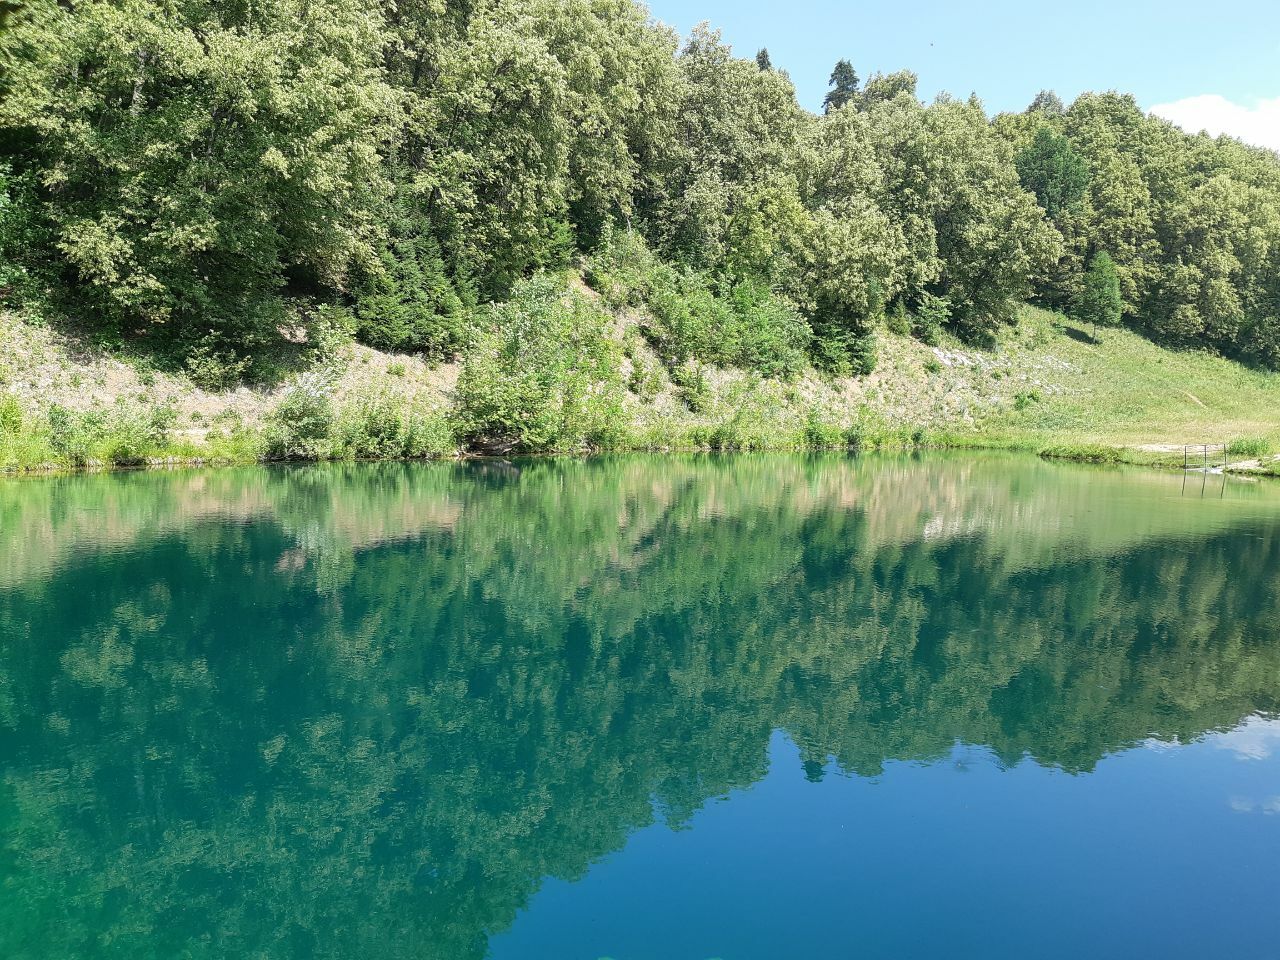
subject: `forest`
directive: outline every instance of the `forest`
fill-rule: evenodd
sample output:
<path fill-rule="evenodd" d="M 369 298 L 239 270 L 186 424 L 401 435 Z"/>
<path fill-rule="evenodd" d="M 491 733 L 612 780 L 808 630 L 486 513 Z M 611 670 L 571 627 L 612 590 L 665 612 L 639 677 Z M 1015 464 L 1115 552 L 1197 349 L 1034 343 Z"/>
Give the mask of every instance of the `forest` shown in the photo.
<path fill-rule="evenodd" d="M 283 341 L 345 333 L 375 347 L 440 359 L 517 354 L 539 341 L 591 338 L 590 323 L 546 309 L 545 284 L 566 283 L 575 269 L 611 304 L 647 307 L 646 337 L 674 372 L 688 358 L 784 378 L 806 363 L 844 377 L 874 369 L 878 329 L 912 334 L 928 342 L 944 331 L 981 344 L 1031 301 L 1095 325 L 1126 324 L 1164 345 L 1208 350 L 1264 367 L 1280 367 L 1280 157 L 1231 139 L 1186 134 L 1117 92 L 1086 93 L 1069 105 L 1046 90 L 1023 113 L 989 116 L 977 96 L 920 102 L 911 71 L 863 76 L 846 60 L 835 65 L 822 115 L 800 108 L 790 76 L 763 51 L 741 58 L 707 25 L 682 38 L 631 0 L 258 0 L 27 0 L 7 17 L 0 40 L 0 290 L 11 309 L 70 318 L 105 344 L 134 344 L 215 380 L 248 377 Z M 466 383 L 494 391 L 483 358 Z"/>

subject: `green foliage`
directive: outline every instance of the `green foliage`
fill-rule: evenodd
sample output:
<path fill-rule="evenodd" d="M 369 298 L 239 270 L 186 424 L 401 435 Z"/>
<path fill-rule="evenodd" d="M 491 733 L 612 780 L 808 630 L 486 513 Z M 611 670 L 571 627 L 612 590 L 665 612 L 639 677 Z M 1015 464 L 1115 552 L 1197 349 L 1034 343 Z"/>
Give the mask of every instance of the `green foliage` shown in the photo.
<path fill-rule="evenodd" d="M 8 94 L 0 102 L 0 146 L 18 176 L 31 175 L 44 244 L 37 253 L 60 278 L 69 305 L 95 322 L 133 337 L 160 323 L 167 337 L 184 336 L 188 327 L 210 328 L 242 350 L 254 341 L 274 339 L 284 318 L 282 291 L 287 280 L 310 285 L 338 283 L 351 259 L 367 255 L 372 204 L 383 184 L 377 152 L 391 105 L 390 89 L 379 77 L 382 16 L 348 0 L 271 0 L 240 8 L 193 0 L 177 5 L 143 0 L 63 6 L 49 0 L 33 0 L 17 27 L 0 41 Z"/>
<path fill-rule="evenodd" d="M 273 460 L 313 459 L 326 457 L 330 451 L 330 440 L 335 430 L 336 418 L 332 400 L 332 387 L 323 373 L 310 373 L 298 376 L 286 387 L 280 400 L 267 419 L 263 433 L 264 456 Z"/>
<path fill-rule="evenodd" d="M 941 334 L 951 318 L 951 306 L 947 299 L 927 292 L 921 295 L 914 312 L 914 321 L 911 326 L 911 333 L 923 343 L 936 346 L 940 342 Z"/>
<path fill-rule="evenodd" d="M 1036 96 L 1028 107 L 1026 113 L 1031 114 L 1043 114 L 1053 117 L 1059 117 L 1065 114 L 1066 108 L 1062 100 L 1057 93 L 1051 90 L 1042 90 Z"/>
<path fill-rule="evenodd" d="M 810 415 L 805 425 L 804 436 L 805 446 L 813 450 L 838 449 L 848 446 L 849 441 L 848 431 L 838 423 L 821 416 L 818 412 L 814 411 Z"/>
<path fill-rule="evenodd" d="M 447 419 L 442 412 L 425 409 L 392 396 L 371 394 L 361 397 L 341 412 L 335 431 L 335 456 L 341 459 L 414 459 L 447 455 L 456 448 Z"/>
<path fill-rule="evenodd" d="M 645 233 L 661 255 L 700 270 L 714 271 L 724 266 L 729 252 L 729 232 L 738 210 L 772 187 L 793 162 L 802 140 L 805 118 L 797 104 L 793 85 L 784 71 L 761 71 L 753 61 L 735 58 L 717 33 L 704 25 L 695 28 L 676 61 L 679 81 L 674 125 L 661 153 L 655 157 L 655 181 L 638 197 L 637 210 Z"/>
<path fill-rule="evenodd" d="M 644 306 L 643 330 L 668 367 L 673 370 L 691 360 L 755 370 L 769 377 L 787 378 L 795 375 L 805 366 L 811 335 L 809 326 L 793 305 L 755 279 L 718 284 L 701 271 L 669 266 L 656 260 L 638 237 L 629 233 L 609 235 L 589 264 L 587 278 L 611 306 Z"/>
<path fill-rule="evenodd" d="M 349 309 L 354 334 L 374 347 L 451 360 L 472 350 L 488 308 L 537 271 L 561 271 L 586 258 L 589 280 L 613 309 L 644 307 L 663 360 L 746 367 L 776 378 L 794 375 L 808 353 L 820 367 L 846 374 L 871 369 L 875 329 L 915 314 L 917 336 L 932 341 L 943 330 L 989 342 L 1027 297 L 1062 308 L 1101 298 L 1114 317 L 1111 279 L 1099 294 L 1095 250 L 1112 257 L 1122 311 L 1153 338 L 1280 367 L 1280 163 L 1271 152 L 1182 133 L 1120 94 L 1085 94 L 1069 107 L 1046 91 L 1025 112 L 988 119 L 977 99 L 921 104 L 911 71 L 860 78 L 846 59 L 835 65 L 822 117 L 800 109 L 790 79 L 763 51 L 740 59 L 709 26 L 696 27 L 683 43 L 632 0 L 422 0 L 372 6 L 348 0 L 268 0 L 248 6 L 200 0 L 67 3 L 31 0 L 0 39 L 0 297 L 33 310 L 57 306 L 111 345 L 142 344 L 213 390 L 275 371 L 277 355 L 298 354 L 291 331 Z M 334 344 L 319 341 L 342 326 L 314 327 L 313 358 L 332 356 Z"/>
<path fill-rule="evenodd" d="M 824 99 L 824 112 L 829 113 L 842 107 L 853 100 L 857 95 L 859 84 L 859 78 L 850 61 L 842 59 L 837 62 L 829 79 L 830 89 Z"/>
<path fill-rule="evenodd" d="M 678 387 L 681 398 L 692 414 L 701 414 L 707 412 L 711 399 L 711 391 L 702 366 L 695 362 L 686 362 L 672 368 L 671 373 L 672 382 Z"/>
<path fill-rule="evenodd" d="M 611 334 L 612 319 L 592 307 L 581 295 L 566 294 L 559 283 L 544 274 L 516 285 L 509 302 L 490 311 L 487 321 L 489 328 L 465 360 L 458 384 L 458 435 L 466 442 L 484 448 L 509 448 L 527 451 L 562 451 L 609 447 L 621 437 L 623 385 L 621 371 L 621 347 Z"/>
<path fill-rule="evenodd" d="M 855 377 L 868 375 L 875 370 L 878 357 L 878 343 L 874 332 L 859 334 L 841 326 L 830 325 L 817 327 L 814 333 L 813 361 L 820 370 L 837 377 Z"/>
<path fill-rule="evenodd" d="M 1033 194 L 1051 219 L 1056 219 L 1064 212 L 1077 209 L 1086 195 L 1089 183 L 1089 170 L 1083 159 L 1072 147 L 1069 140 L 1047 124 L 1039 127 L 1031 144 L 1018 153 L 1015 162 L 1022 185 Z"/>
<path fill-rule="evenodd" d="M 364 268 L 353 292 L 359 340 L 381 350 L 416 352 L 444 359 L 463 351 L 472 338 L 471 314 L 475 306 L 472 293 L 464 281 L 460 292 L 446 267 L 438 243 L 429 231 L 429 225 L 405 211 L 396 211 L 388 227 L 391 236 L 379 249 L 377 258 Z"/>
<path fill-rule="evenodd" d="M 1113 464 L 1122 462 L 1122 452 L 1116 448 L 1102 445 L 1101 444 L 1064 444 L 1049 446 L 1039 451 L 1040 456 L 1047 459 L 1057 459 L 1100 464 Z"/>
<path fill-rule="evenodd" d="M 1231 440 L 1227 445 L 1227 454 L 1234 457 L 1249 458 L 1258 458 L 1263 457 L 1272 452 L 1273 448 L 1272 444 L 1266 437 L 1238 437 Z"/>
<path fill-rule="evenodd" d="M 1073 306 L 1073 316 L 1079 321 L 1095 325 L 1114 326 L 1121 322 L 1122 304 L 1119 278 L 1114 262 L 1106 251 L 1099 251 L 1092 259 Z"/>
<path fill-rule="evenodd" d="M 0 304 L 21 308 L 27 317 L 38 318 L 46 307 L 49 272 L 46 258 L 42 255 L 49 238 L 43 226 L 35 196 L 36 173 L 32 170 L 18 175 L 6 159 L 2 138 L 0 138 Z M 0 57 L 0 78 L 4 60 Z"/>
<path fill-rule="evenodd" d="M 187 373 L 193 383 L 205 390 L 218 391 L 234 387 L 244 379 L 250 364 L 249 358 L 240 357 L 215 334 L 211 334 L 189 350 L 184 365 Z"/>
<path fill-rule="evenodd" d="M 83 467 L 95 464 L 122 467 L 139 466 L 163 454 L 166 445 L 168 429 L 172 425 L 173 411 L 166 407 L 147 407 L 121 402 L 109 408 L 75 411 L 55 404 L 50 406 L 44 419 L 26 417 L 21 432 L 26 434 L 27 449 L 25 457 L 13 456 L 8 465 L 13 468 L 28 468 L 60 464 L 71 467 Z"/>

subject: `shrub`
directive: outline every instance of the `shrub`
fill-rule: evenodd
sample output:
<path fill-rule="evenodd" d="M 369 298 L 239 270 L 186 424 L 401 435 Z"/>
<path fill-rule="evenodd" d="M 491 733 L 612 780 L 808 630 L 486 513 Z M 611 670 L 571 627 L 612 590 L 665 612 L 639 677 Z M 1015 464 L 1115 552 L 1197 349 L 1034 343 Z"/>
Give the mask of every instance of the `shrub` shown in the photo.
<path fill-rule="evenodd" d="M 301 374 L 286 388 L 278 405 L 268 416 L 263 435 L 264 453 L 267 458 L 276 460 L 320 458 L 328 453 L 328 442 L 334 430 L 335 419 L 331 398 L 331 385 L 323 375 L 315 373 Z"/>
<path fill-rule="evenodd" d="M 811 449 L 835 449 L 848 446 L 848 440 L 847 431 L 838 424 L 825 419 L 815 413 L 811 413 L 807 421 L 804 434 L 804 444 Z"/>
<path fill-rule="evenodd" d="M 160 453 L 166 445 L 169 429 L 176 418 L 176 411 L 169 404 L 150 408 L 119 401 L 115 406 L 107 410 L 95 410 L 79 413 L 56 404 L 49 407 L 44 435 L 49 450 L 55 458 L 73 467 L 82 467 L 95 462 L 118 466 L 138 466 Z"/>
<path fill-rule="evenodd" d="M 691 362 L 675 368 L 671 372 L 672 380 L 679 389 L 681 398 L 692 413 L 697 414 L 706 412 L 711 402 L 711 389 L 701 365 Z"/>
<path fill-rule="evenodd" d="M 307 320 L 307 336 L 312 362 L 318 364 L 333 363 L 339 360 L 345 350 L 354 340 L 357 323 L 351 312 L 343 307 L 331 304 L 321 304 Z"/>
<path fill-rule="evenodd" d="M 363 342 L 380 349 L 417 352 L 438 358 L 452 357 L 472 340 L 472 309 L 449 278 L 437 244 L 428 234 L 399 236 L 382 250 L 375 265 L 367 271 L 355 291 L 356 336 Z"/>
<path fill-rule="evenodd" d="M 1094 444 L 1070 444 L 1047 447 L 1038 452 L 1040 456 L 1047 459 L 1056 459 L 1069 460 L 1088 463 L 1113 464 L 1122 462 L 1121 452 L 1115 448 Z"/>
<path fill-rule="evenodd" d="M 483 446 L 506 446 L 525 451 L 562 450 L 611 446 L 622 434 L 622 402 L 621 347 L 608 333 L 612 321 L 578 295 L 565 295 L 560 284 L 543 274 L 517 284 L 508 303 L 490 309 L 488 320 L 489 330 L 466 358 L 458 384 L 458 433 L 466 442 Z"/>
<path fill-rule="evenodd" d="M 769 377 L 791 377 L 804 368 L 812 333 L 808 324 L 792 304 L 756 281 L 743 281 L 722 291 L 706 273 L 659 263 L 637 235 L 630 232 L 610 234 L 601 249 L 588 263 L 587 280 L 613 308 L 645 306 L 648 312 L 643 321 L 643 332 L 670 369 L 692 360 L 759 371 Z"/>
<path fill-rule="evenodd" d="M 733 365 L 756 370 L 769 377 L 790 378 L 801 372 L 805 365 L 812 335 L 811 329 L 795 307 L 760 284 L 745 281 L 734 287 L 730 296 L 736 328 L 732 341 L 737 353 L 725 359 Z"/>
<path fill-rule="evenodd" d="M 702 275 L 692 271 L 659 266 L 651 274 L 647 298 L 648 314 L 643 326 L 646 336 L 667 364 L 673 368 L 688 361 L 697 359 L 725 364 L 739 351 L 737 323 L 729 306 L 714 295 Z"/>
<path fill-rule="evenodd" d="M 658 265 L 657 260 L 638 233 L 630 230 L 618 231 L 607 225 L 601 243 L 586 265 L 585 276 L 586 282 L 597 291 L 611 308 L 636 307 L 646 302 L 649 295 L 651 278 Z"/>
<path fill-rule="evenodd" d="M 137 466 L 142 464 L 162 446 L 166 430 L 158 424 L 149 412 L 125 405 L 119 405 L 102 419 L 100 435 L 95 445 L 95 450 L 101 462 L 116 466 Z"/>
<path fill-rule="evenodd" d="M 26 305 L 32 298 L 34 284 L 24 262 L 38 242 L 36 208 L 32 201 L 31 177 L 16 178 L 8 165 L 0 162 L 0 301 Z"/>
<path fill-rule="evenodd" d="M 643 357 L 637 355 L 632 358 L 630 375 L 628 379 L 628 389 L 642 400 L 648 401 L 653 399 L 662 390 L 662 379 L 659 365 L 646 362 Z"/>
<path fill-rule="evenodd" d="M 925 344 L 935 346 L 940 342 L 943 329 L 951 318 L 951 304 L 946 298 L 924 292 L 921 296 L 916 308 L 914 321 L 911 329 L 912 335 Z"/>
<path fill-rule="evenodd" d="M 1257 458 L 1270 454 L 1273 446 L 1267 439 L 1260 437 L 1233 438 L 1227 445 L 1227 454 L 1234 457 Z"/>
<path fill-rule="evenodd" d="M 878 358 L 878 346 L 874 332 L 858 333 L 842 325 L 832 324 L 815 327 L 811 357 L 818 368 L 835 377 L 865 376 L 875 371 Z"/>
<path fill-rule="evenodd" d="M 1035 404 L 1040 402 L 1042 398 L 1039 392 L 1035 390 L 1017 392 L 1014 397 L 1014 406 L 1016 410 L 1022 411 Z"/>
<path fill-rule="evenodd" d="M 0 470 L 18 470 L 37 467 L 51 462 L 56 458 L 48 443 L 48 432 L 26 414 L 15 396 L 0 397 Z"/>
<path fill-rule="evenodd" d="M 453 450 L 453 438 L 445 418 L 437 413 L 409 404 L 402 400 L 384 395 L 362 397 L 342 412 L 337 426 L 336 455 L 351 459 L 387 459 L 418 458 L 443 455 Z"/>
<path fill-rule="evenodd" d="M 24 412 L 16 397 L 9 395 L 0 398 L 0 434 L 9 435 L 16 434 L 22 429 L 24 421 Z"/>
<path fill-rule="evenodd" d="M 53 404 L 47 412 L 50 434 L 50 445 L 56 456 L 65 461 L 69 466 L 78 467 L 86 465 L 91 457 L 93 438 L 96 426 L 96 415 L 90 414 L 80 415 L 57 404 Z"/>
<path fill-rule="evenodd" d="M 223 344 L 216 335 L 211 333 L 188 352 L 185 362 L 186 372 L 194 384 L 202 389 L 210 391 L 222 391 L 235 386 L 243 380 L 250 364 L 249 359 L 239 356 L 231 349 Z"/>

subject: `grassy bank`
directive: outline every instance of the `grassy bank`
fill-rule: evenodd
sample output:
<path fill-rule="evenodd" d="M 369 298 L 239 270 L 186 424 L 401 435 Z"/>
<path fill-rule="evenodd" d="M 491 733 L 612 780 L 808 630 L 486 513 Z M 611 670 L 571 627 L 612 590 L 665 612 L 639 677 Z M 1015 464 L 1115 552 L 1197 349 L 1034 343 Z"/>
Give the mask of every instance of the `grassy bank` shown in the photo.
<path fill-rule="evenodd" d="M 0 470 L 11 472 L 193 463 L 230 464 L 277 460 L 426 458 L 515 451 L 586 452 L 597 450 L 751 450 L 965 448 L 1019 449 L 1072 460 L 1182 466 L 1183 444 L 1224 444 L 1233 469 L 1280 476 L 1280 376 L 1203 353 L 1173 353 L 1125 329 L 1087 331 L 1058 315 L 1030 308 L 987 349 L 944 340 L 932 347 L 905 335 L 880 334 L 878 368 L 866 377 L 833 377 L 807 366 L 785 378 L 662 356 L 645 333 L 645 318 L 631 308 L 606 305 L 579 283 L 575 295 L 531 299 L 538 336 L 515 337 L 519 315 L 460 362 L 430 364 L 415 356 L 386 354 L 341 338 L 271 383 L 212 389 L 188 373 L 158 370 L 143 356 L 94 349 L 74 337 L 9 314 L 0 319 L 6 349 L 0 359 Z M 587 344 L 566 353 L 563 343 Z"/>

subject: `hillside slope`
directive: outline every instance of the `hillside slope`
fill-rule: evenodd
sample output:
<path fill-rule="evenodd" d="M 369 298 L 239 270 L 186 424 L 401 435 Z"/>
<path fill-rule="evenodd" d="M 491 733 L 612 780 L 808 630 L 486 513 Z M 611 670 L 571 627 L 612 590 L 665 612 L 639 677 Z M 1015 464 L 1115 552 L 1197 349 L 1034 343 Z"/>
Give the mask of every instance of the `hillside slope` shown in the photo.
<path fill-rule="evenodd" d="M 880 364 L 871 376 L 834 380 L 810 370 L 789 381 L 768 380 L 755 373 L 703 366 L 701 393 L 694 404 L 640 335 L 637 316 L 619 313 L 614 335 L 624 346 L 626 448 L 791 448 L 819 445 L 1016 447 L 1083 458 L 1181 464 L 1183 444 L 1229 444 L 1232 464 L 1241 469 L 1280 470 L 1280 374 L 1254 370 L 1210 354 L 1170 352 L 1125 329 L 1105 329 L 1094 335 L 1060 316 L 1029 306 L 990 350 L 950 341 L 934 346 L 887 332 L 880 336 Z M 446 455 L 457 445 L 447 441 L 461 363 L 429 364 L 414 356 L 389 354 L 348 342 L 322 363 L 275 384 L 219 391 L 202 389 L 181 373 L 161 372 L 141 360 L 93 349 L 69 335 L 0 314 L 0 467 L 7 470 L 148 462 L 253 460 L 262 456 L 260 437 L 299 377 L 321 379 L 351 442 L 327 456 L 393 456 L 401 451 L 371 448 L 365 436 L 389 410 L 410 410 L 437 423 L 436 442 L 411 453 Z M 50 434 L 51 410 L 54 427 L 66 412 L 97 424 L 106 441 L 88 444 L 74 463 Z M 143 424 L 122 450 L 109 434 Z M 585 286 L 574 284 L 582 296 L 595 297 Z"/>

